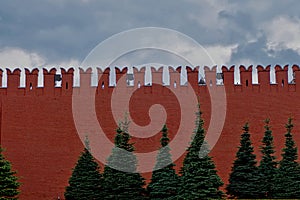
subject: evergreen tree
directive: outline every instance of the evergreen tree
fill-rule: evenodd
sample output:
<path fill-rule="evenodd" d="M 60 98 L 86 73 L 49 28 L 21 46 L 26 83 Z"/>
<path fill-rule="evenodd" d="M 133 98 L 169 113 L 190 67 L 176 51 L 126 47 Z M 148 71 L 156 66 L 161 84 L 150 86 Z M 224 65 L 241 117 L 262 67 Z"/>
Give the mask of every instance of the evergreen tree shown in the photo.
<path fill-rule="evenodd" d="M 287 199 L 294 198 L 292 199 L 300 198 L 300 174 L 299 165 L 296 160 L 297 160 L 298 156 L 297 152 L 297 148 L 293 139 L 292 132 L 293 127 L 292 120 L 290 117 L 287 124 L 286 125 L 287 132 L 285 135 L 285 147 L 283 148 L 282 159 L 279 163 L 278 174 L 277 172 L 274 192 L 274 198 L 280 198 Z"/>
<path fill-rule="evenodd" d="M 103 187 L 104 191 L 104 199 L 128 199 L 132 200 L 139 199 L 143 199 L 145 194 L 145 189 L 142 187 L 145 185 L 144 178 L 136 171 L 137 161 L 136 157 L 133 152 L 134 152 L 134 147 L 132 143 L 130 143 L 130 136 L 128 132 L 129 120 L 128 122 L 127 117 L 125 117 L 125 121 L 118 127 L 116 131 L 117 133 L 115 137 L 115 147 L 113 148 L 112 153 L 109 157 L 107 161 L 107 165 L 105 166 L 103 175 L 104 181 Z"/>
<path fill-rule="evenodd" d="M 223 184 L 222 180 L 220 178 L 217 174 L 214 163 L 212 159 L 208 154 L 209 149 L 207 144 L 204 140 L 205 136 L 205 132 L 203 126 L 204 122 L 201 116 L 200 106 L 198 104 L 198 111 L 196 114 L 196 127 L 193 138 L 191 144 L 187 150 L 187 154 L 183 162 L 183 166 L 181 170 L 181 181 L 179 193 L 179 199 L 198 199 L 221 198 L 223 194 L 219 189 Z"/>
<path fill-rule="evenodd" d="M 14 175 L 16 175 L 16 172 L 11 169 L 12 168 L 11 163 L 7 160 L 5 158 L 2 153 L 3 153 L 3 149 L 1 147 L 0 149 L 0 200 L 14 200 L 18 199 L 18 194 L 20 193 L 19 189 L 20 183 L 18 182 L 18 178 Z"/>
<path fill-rule="evenodd" d="M 160 139 L 161 145 L 161 147 L 158 154 L 156 164 L 153 172 L 151 181 L 148 186 L 148 191 L 150 194 L 150 198 L 153 199 L 176 199 L 179 182 L 179 178 L 175 171 L 174 167 L 175 165 L 172 161 L 170 151 L 170 149 L 168 145 L 169 141 L 168 134 L 168 130 L 166 125 L 164 125 L 162 129 L 162 138 Z"/>
<path fill-rule="evenodd" d="M 72 175 L 69 180 L 69 186 L 66 187 L 66 190 L 64 195 L 66 200 L 93 200 L 102 198 L 101 186 L 101 182 L 102 176 L 100 172 L 100 168 L 98 164 L 90 152 L 87 138 L 85 142 L 86 145 L 78 160 L 74 169 L 73 170 Z"/>
<path fill-rule="evenodd" d="M 261 147 L 262 158 L 260 162 L 260 164 L 258 168 L 260 176 L 259 185 L 260 185 L 258 188 L 261 193 L 259 198 L 273 198 L 273 190 L 274 186 L 275 176 L 277 172 L 277 163 L 275 160 L 274 152 L 275 153 L 273 141 L 272 131 L 270 129 L 269 123 L 269 119 L 266 119 L 265 122 L 265 127 L 264 125 L 265 131 L 264 136 L 262 142 L 263 145 Z"/>
<path fill-rule="evenodd" d="M 236 155 L 236 159 L 233 164 L 232 171 L 229 178 L 229 183 L 226 188 L 228 195 L 235 198 L 259 198 L 260 194 L 258 187 L 259 179 L 259 175 L 258 170 L 256 165 L 257 163 L 252 144 L 250 139 L 249 128 L 248 123 L 246 123 L 243 128 L 243 133 L 241 136 L 240 145 Z"/>

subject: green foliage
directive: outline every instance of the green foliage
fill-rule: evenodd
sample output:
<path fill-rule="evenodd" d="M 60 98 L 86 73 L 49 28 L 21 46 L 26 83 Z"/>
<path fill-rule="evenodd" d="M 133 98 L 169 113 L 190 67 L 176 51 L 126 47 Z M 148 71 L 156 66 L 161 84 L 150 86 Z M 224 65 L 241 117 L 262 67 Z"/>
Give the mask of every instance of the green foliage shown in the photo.
<path fill-rule="evenodd" d="M 88 149 L 88 145 L 81 154 L 69 180 L 69 186 L 66 187 L 65 196 L 65 200 L 87 200 L 100 199 L 102 198 L 101 185 L 101 175 L 99 171 L 100 167 L 91 154 Z"/>
<path fill-rule="evenodd" d="M 194 136 L 191 144 L 187 151 L 187 154 L 184 160 L 182 169 L 181 170 L 181 181 L 179 193 L 179 199 L 199 199 L 222 198 L 223 193 L 218 189 L 224 184 L 218 175 L 211 157 L 208 155 L 209 149 L 207 144 L 204 140 L 205 136 L 205 132 L 203 126 L 204 123 L 201 117 L 200 105 L 198 107 L 198 111 L 196 114 L 196 127 Z"/>
<path fill-rule="evenodd" d="M 143 199 L 145 194 L 145 189 L 142 187 L 145 185 L 144 178 L 140 174 L 136 172 L 137 160 L 134 154 L 134 147 L 132 143 L 130 143 L 130 135 L 128 131 L 129 122 L 125 116 L 125 121 L 121 123 L 121 124 L 116 131 L 115 142 L 115 146 L 112 151 L 112 153 L 107 160 L 107 164 L 104 169 L 103 177 L 104 179 L 103 183 L 104 197 L 103 199 L 128 199 L 132 200 L 137 199 Z"/>
<path fill-rule="evenodd" d="M 243 128 L 243 134 L 241 135 L 240 146 L 238 149 L 236 156 L 236 159 L 233 164 L 232 171 L 229 178 L 229 183 L 226 188 L 228 195 L 235 198 L 257 198 L 260 196 L 260 192 L 258 188 L 259 186 L 259 177 L 258 170 L 256 166 L 256 158 L 250 138 L 249 129 L 248 123 L 247 122 Z"/>
<path fill-rule="evenodd" d="M 11 163 L 7 160 L 5 158 L 2 153 L 3 153 L 3 149 L 1 147 L 0 150 L 0 200 L 14 200 L 18 199 L 18 194 L 20 193 L 19 189 L 20 183 L 18 182 L 18 178 L 14 175 L 17 173 L 10 168 L 12 168 Z"/>
<path fill-rule="evenodd" d="M 169 141 L 168 134 L 168 130 L 166 125 L 164 125 L 162 129 L 162 136 L 160 140 L 161 144 L 161 147 L 158 154 L 156 164 L 153 171 L 152 176 L 151 182 L 149 184 L 147 189 L 150 194 L 150 199 L 176 199 L 178 188 L 179 182 L 179 178 L 174 169 L 175 164 L 173 162 L 171 158 L 170 149 L 168 145 Z"/>
<path fill-rule="evenodd" d="M 274 186 L 275 176 L 277 172 L 277 162 L 274 160 L 276 159 L 274 155 L 275 151 L 274 148 L 272 131 L 270 129 L 269 123 L 269 119 L 266 119 L 265 122 L 265 127 L 264 125 L 265 130 L 261 148 L 262 158 L 260 162 L 260 164 L 258 168 L 260 175 L 259 185 L 260 185 L 258 188 L 261 194 L 260 193 L 260 198 L 273 198 L 273 190 Z"/>
<path fill-rule="evenodd" d="M 292 120 L 290 117 L 287 124 L 286 125 L 287 132 L 285 135 L 285 147 L 283 148 L 282 159 L 279 163 L 278 174 L 277 172 L 274 192 L 274 198 L 290 199 L 291 198 L 300 198 L 300 172 L 299 165 L 297 162 L 298 155 L 297 152 L 297 148 L 293 139 L 292 132 L 293 127 Z"/>

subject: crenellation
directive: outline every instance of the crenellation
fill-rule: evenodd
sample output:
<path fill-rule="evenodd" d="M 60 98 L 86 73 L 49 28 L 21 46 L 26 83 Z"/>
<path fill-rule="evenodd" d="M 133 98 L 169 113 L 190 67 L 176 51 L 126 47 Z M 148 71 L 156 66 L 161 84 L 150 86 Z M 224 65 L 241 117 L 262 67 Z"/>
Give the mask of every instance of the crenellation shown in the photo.
<path fill-rule="evenodd" d="M 48 69 L 44 68 L 42 70 L 43 87 L 39 88 L 38 84 L 41 77 L 39 75 L 41 71 L 37 68 L 30 69 L 24 67 L 25 77 L 25 92 L 20 87 L 21 69 L 15 68 L 14 70 L 6 69 L 7 77 L 6 81 L 7 85 L 8 94 L 15 93 L 29 95 L 71 95 L 73 91 L 75 78 L 79 83 L 75 93 L 81 93 L 84 89 L 97 87 L 97 93 L 107 89 L 112 90 L 117 85 L 111 85 L 112 76 L 114 77 L 117 84 L 122 76 L 126 76 L 124 83 L 135 89 L 145 86 L 152 86 L 153 82 L 167 87 L 184 89 L 186 85 L 182 85 L 186 79 L 195 91 L 200 91 L 200 88 L 211 87 L 216 88 L 216 86 L 221 87 L 225 87 L 227 92 L 292 92 L 297 90 L 296 80 L 300 77 L 300 67 L 295 64 L 290 67 L 293 73 L 293 79 L 289 81 L 288 73 L 289 65 L 282 66 L 278 65 L 274 66 L 276 84 L 271 84 L 271 65 L 259 65 L 255 66 L 251 65 L 247 67 L 243 65 L 239 65 L 240 79 L 240 84 L 234 84 L 236 69 L 234 65 L 229 67 L 225 65 L 221 67 L 222 73 L 217 73 L 217 66 L 206 66 L 202 67 L 196 66 L 177 67 L 171 66 L 165 67 L 161 66 L 159 68 L 152 66 L 138 68 L 133 66 L 131 72 L 128 67 L 118 68 L 120 67 L 110 68 L 101 68 L 97 67 L 93 68 L 76 68 L 79 75 L 74 75 L 75 68 L 60 68 L 61 74 L 57 74 L 57 68 Z M 100 79 L 92 87 L 92 78 L 96 75 Z M 204 70 L 204 79 L 200 81 L 199 70 Z M 0 83 L 2 82 L 4 71 L 0 69 Z M 61 87 L 56 87 L 55 82 L 61 80 Z M 253 75 L 257 78 L 258 82 L 253 83 Z M 186 71 L 186 77 L 183 77 L 183 70 Z M 253 74 L 254 68 L 257 73 Z M 132 85 L 128 85 L 129 80 Z M 96 74 L 92 71 L 95 69 Z M 151 75 L 147 74 L 149 71 Z M 167 77 L 165 73 L 169 74 Z M 153 92 L 150 88 L 149 91 Z M 39 89 L 42 91 L 37 91 Z"/>
<path fill-rule="evenodd" d="M 193 66 L 186 66 L 187 73 L 195 72 L 199 72 L 198 71 L 199 66 L 191 67 Z"/>
<path fill-rule="evenodd" d="M 128 70 L 128 68 L 126 67 L 121 68 L 119 67 L 115 67 L 115 73 L 118 74 L 126 74 Z"/>
<path fill-rule="evenodd" d="M 145 73 L 146 69 L 145 67 L 141 67 L 139 70 L 137 67 L 133 67 L 134 81 L 134 88 L 139 88 L 145 85 Z"/>
<path fill-rule="evenodd" d="M 78 67 L 78 70 L 74 70 L 74 82 L 76 77 L 79 84 L 75 86 L 75 83 L 72 91 L 73 95 L 83 95 L 87 96 L 87 95 L 91 94 L 90 91 L 92 87 L 92 70 L 94 70 L 90 67 L 86 68 Z M 78 77 L 75 76 L 77 75 Z"/>
<path fill-rule="evenodd" d="M 119 80 L 120 80 L 122 76 L 126 76 L 128 71 L 128 68 L 126 67 L 122 69 L 120 69 L 116 67 L 115 68 L 116 80 L 116 84 L 119 84 Z M 122 83 L 120 84 L 124 84 L 126 83 Z"/>
<path fill-rule="evenodd" d="M 288 65 L 286 65 L 283 67 L 279 66 L 281 65 L 276 65 L 275 68 L 275 72 L 276 82 L 278 87 L 278 91 L 281 92 L 283 91 L 286 92 L 288 91 Z"/>
<path fill-rule="evenodd" d="M 260 88 L 260 91 L 263 92 L 269 92 L 270 90 L 270 81 L 271 83 L 270 75 L 270 71 L 271 65 L 267 65 L 266 67 L 261 66 L 263 65 L 258 65 L 257 68 L 258 83 Z"/>
<path fill-rule="evenodd" d="M 186 67 L 187 73 L 187 79 L 189 83 L 190 85 L 191 83 L 191 85 L 196 92 L 197 90 L 197 88 L 199 84 L 199 66 L 197 66 L 194 68 L 193 68 L 189 66 Z"/>
<path fill-rule="evenodd" d="M 156 68 L 152 66 L 150 68 L 152 76 L 152 85 L 156 84 L 157 86 L 157 84 L 162 85 L 166 87 L 168 86 L 165 82 L 164 77 L 165 73 L 164 75 L 164 67 L 162 66 L 158 68 Z M 156 87 L 156 89 L 154 90 L 152 90 L 150 91 L 158 95 L 163 94 L 164 94 L 164 88 L 160 87 Z"/>
<path fill-rule="evenodd" d="M 253 83 L 252 82 L 252 70 L 253 66 L 251 64 L 250 66 L 246 68 L 244 65 L 240 65 L 239 69 L 240 71 L 240 79 L 242 87 L 242 90 L 245 91 L 251 90 L 252 88 Z"/>
<path fill-rule="evenodd" d="M 30 94 L 29 95 L 35 94 L 38 84 L 38 78 L 39 70 L 36 68 L 35 68 L 30 71 L 30 70 L 26 68 L 25 71 L 25 90 L 26 94 Z"/>
<path fill-rule="evenodd" d="M 205 78 L 207 87 L 215 87 L 216 85 L 216 72 L 217 66 L 213 66 L 212 68 L 207 67 L 209 66 L 204 66 Z"/>
<path fill-rule="evenodd" d="M 16 93 L 20 86 L 20 76 L 21 70 L 18 68 L 17 68 L 12 71 L 11 70 L 7 68 L 6 70 L 7 74 L 7 89 L 9 92 L 10 93 Z"/>
<path fill-rule="evenodd" d="M 223 77 L 223 82 L 227 92 L 232 92 L 234 89 L 234 73 L 235 65 L 233 65 L 230 67 L 228 67 L 224 65 L 221 69 L 222 69 Z"/>
<path fill-rule="evenodd" d="M 157 70 L 155 67 L 151 66 L 150 68 L 152 75 L 152 81 L 158 83 L 163 84 L 163 67 L 159 67 Z"/>
<path fill-rule="evenodd" d="M 73 82 L 74 78 L 73 77 L 74 73 L 74 69 L 72 68 L 68 68 L 70 69 L 66 70 L 63 68 L 61 68 L 62 78 L 62 84 L 61 86 L 62 90 L 62 94 L 65 95 L 72 95 L 73 86 Z"/>
<path fill-rule="evenodd" d="M 106 68 L 103 70 L 100 68 L 98 67 L 96 68 L 97 70 L 98 79 L 97 84 L 97 93 L 98 93 L 105 89 L 109 87 L 109 82 L 110 70 L 111 72 L 110 68 Z"/>
<path fill-rule="evenodd" d="M 55 81 L 55 75 L 57 70 L 54 68 L 48 70 L 44 68 L 43 69 L 43 75 L 44 81 L 43 94 L 52 96 L 54 95 Z"/>
<path fill-rule="evenodd" d="M 88 68 L 84 70 L 83 68 L 79 68 L 79 73 L 80 87 L 85 88 L 91 87 L 92 79 L 92 68 L 88 67 L 90 68 Z"/>
<path fill-rule="evenodd" d="M 176 88 L 180 86 L 181 72 L 181 67 L 174 68 L 171 66 L 169 66 L 168 69 L 169 69 L 170 79 L 170 87 Z"/>

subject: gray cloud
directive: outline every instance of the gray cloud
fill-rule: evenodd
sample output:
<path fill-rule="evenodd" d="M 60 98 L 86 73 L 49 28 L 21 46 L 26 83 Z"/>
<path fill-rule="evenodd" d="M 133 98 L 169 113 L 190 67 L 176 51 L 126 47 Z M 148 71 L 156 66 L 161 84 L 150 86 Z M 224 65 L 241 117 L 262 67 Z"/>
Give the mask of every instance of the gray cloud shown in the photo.
<path fill-rule="evenodd" d="M 0 2 L 0 49 L 14 47 L 37 53 L 46 59 L 46 63 L 57 63 L 72 59 L 81 60 L 100 42 L 112 35 L 122 31 L 138 27 L 155 26 L 174 29 L 190 36 L 204 46 L 223 45 L 237 45 L 236 51 L 232 54 L 230 62 L 237 62 L 241 60 L 251 60 L 258 63 L 274 63 L 299 62 L 299 55 L 295 50 L 287 48 L 276 51 L 267 48 L 269 34 L 264 30 L 277 16 L 288 16 L 292 18 L 300 18 L 298 9 L 300 2 L 295 0 L 279 1 L 243 1 L 229 0 L 225 1 L 187 0 L 176 2 L 169 0 L 159 2 L 142 0 L 138 1 L 128 0 L 120 1 L 88 0 L 75 1 L 69 0 L 49 0 L 41 1 L 33 0 L 23 1 L 11 0 Z"/>

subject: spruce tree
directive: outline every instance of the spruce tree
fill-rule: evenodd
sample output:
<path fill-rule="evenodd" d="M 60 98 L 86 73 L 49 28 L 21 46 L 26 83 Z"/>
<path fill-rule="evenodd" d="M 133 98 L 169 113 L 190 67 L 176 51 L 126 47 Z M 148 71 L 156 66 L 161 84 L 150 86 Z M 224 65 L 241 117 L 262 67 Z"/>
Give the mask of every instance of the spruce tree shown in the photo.
<path fill-rule="evenodd" d="M 293 139 L 292 132 L 293 127 L 292 120 L 290 117 L 286 126 L 285 125 L 287 132 L 285 135 L 285 147 L 283 148 L 282 159 L 279 163 L 278 174 L 277 172 L 273 198 L 292 199 L 290 198 L 296 199 L 300 198 L 300 174 L 299 165 L 297 162 L 298 155 L 297 152 L 297 148 Z"/>
<path fill-rule="evenodd" d="M 175 171 L 174 167 L 175 165 L 172 160 L 170 152 L 170 149 L 168 145 L 169 141 L 168 134 L 168 130 L 166 125 L 164 125 L 162 129 L 162 136 L 160 140 L 161 146 L 161 147 L 158 154 L 156 164 L 153 172 L 151 181 L 148 186 L 148 191 L 150 194 L 150 199 L 176 199 L 178 189 L 179 182 L 179 178 Z"/>
<path fill-rule="evenodd" d="M 260 198 L 273 198 L 273 190 L 274 186 L 275 176 L 277 172 L 277 162 L 274 160 L 276 159 L 274 155 L 275 152 L 274 147 L 273 141 L 272 130 L 270 130 L 269 121 L 269 119 L 266 119 L 265 122 L 265 127 L 264 125 L 265 130 L 261 148 L 262 158 L 260 162 L 260 164 L 258 168 L 260 176 L 259 185 L 260 185 L 258 188 L 261 194 L 260 193 Z"/>
<path fill-rule="evenodd" d="M 69 186 L 66 187 L 66 190 L 64 195 L 66 200 L 93 200 L 102 198 L 101 183 L 102 176 L 100 172 L 100 168 L 98 164 L 95 160 L 90 151 L 87 138 L 85 142 L 86 145 L 77 162 L 75 167 L 69 180 Z"/>
<path fill-rule="evenodd" d="M 229 178 L 229 183 L 226 188 L 227 193 L 230 197 L 237 198 L 259 198 L 260 194 L 258 187 L 259 179 L 259 175 L 257 167 L 256 155 L 253 153 L 254 151 L 250 138 L 249 129 L 248 123 L 246 123 L 243 128 L 243 132 L 241 136 L 240 145 L 236 155 L 236 159 L 233 164 L 232 171 Z"/>
<path fill-rule="evenodd" d="M 219 189 L 223 184 L 222 180 L 220 178 L 217 174 L 214 163 L 212 159 L 208 154 L 209 148 L 207 144 L 204 140 L 205 136 L 205 131 L 203 127 L 204 122 L 201 116 L 200 106 L 198 104 L 198 111 L 196 114 L 196 128 L 194 132 L 193 138 L 191 143 L 187 150 L 187 154 L 183 162 L 183 166 L 181 170 L 181 181 L 178 199 L 200 199 L 221 198 L 223 194 Z"/>
<path fill-rule="evenodd" d="M 134 200 L 143 199 L 145 194 L 145 190 L 143 187 L 145 184 L 144 179 L 136 170 L 137 163 L 137 159 L 133 152 L 134 152 L 134 147 L 132 143 L 130 143 L 130 135 L 128 131 L 129 122 L 125 116 L 125 121 L 120 124 L 116 131 L 115 142 L 115 146 L 112 150 L 112 153 L 107 160 L 107 165 L 105 166 L 103 176 L 104 180 L 103 184 L 104 194 L 105 195 L 103 199 L 126 199 Z"/>
<path fill-rule="evenodd" d="M 16 171 L 12 171 L 12 167 L 10 162 L 7 160 L 5 158 L 2 153 L 3 153 L 3 150 L 0 146 L 0 200 L 14 200 L 18 199 L 18 194 L 20 193 L 19 189 L 20 183 L 18 182 L 18 178 L 14 175 L 16 175 Z"/>

